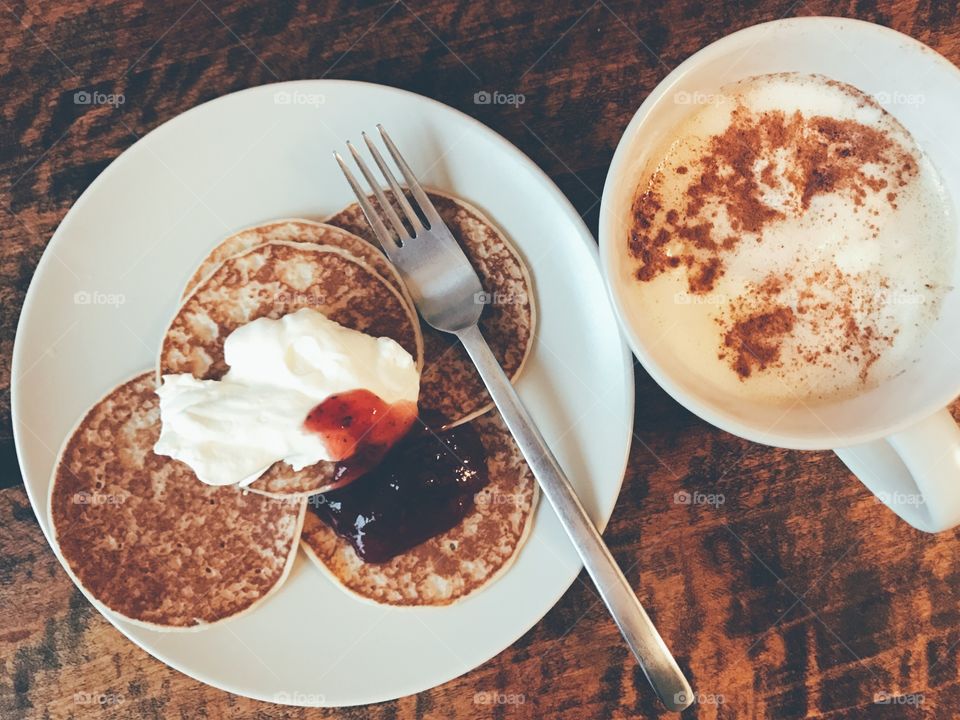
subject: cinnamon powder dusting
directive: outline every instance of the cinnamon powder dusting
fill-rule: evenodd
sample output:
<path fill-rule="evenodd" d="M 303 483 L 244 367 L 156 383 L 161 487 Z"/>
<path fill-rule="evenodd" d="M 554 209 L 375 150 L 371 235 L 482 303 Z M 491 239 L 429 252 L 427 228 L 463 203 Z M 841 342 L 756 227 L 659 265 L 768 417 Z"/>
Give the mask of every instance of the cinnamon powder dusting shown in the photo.
<path fill-rule="evenodd" d="M 715 291 L 718 281 L 730 271 L 730 262 L 744 243 L 763 243 L 765 232 L 774 224 L 805 215 L 818 196 L 839 195 L 852 212 L 861 214 L 868 237 L 878 238 L 880 229 L 873 217 L 882 203 L 896 211 L 900 191 L 920 173 L 915 154 L 885 130 L 849 119 L 776 110 L 754 111 L 737 100 L 722 131 L 705 139 L 701 150 L 674 168 L 662 164 L 650 176 L 634 199 L 627 249 L 635 263 L 634 276 L 638 282 L 649 282 L 668 272 L 681 272 L 690 294 L 703 297 Z M 835 267 L 805 266 L 804 248 L 797 247 L 797 275 L 773 273 L 759 283 L 749 283 L 745 295 L 724 302 L 725 309 L 716 318 L 722 341 L 717 353 L 743 381 L 754 373 L 782 366 L 785 345 L 804 361 L 827 367 L 841 360 L 858 367 L 862 382 L 884 349 L 894 342 L 893 332 L 882 332 L 884 315 L 883 300 L 861 290 L 883 286 L 883 278 L 846 273 Z M 854 88 L 830 81 L 834 88 L 853 95 L 860 106 L 879 106 Z"/>
<path fill-rule="evenodd" d="M 742 378 L 750 377 L 754 367 L 762 371 L 780 359 L 782 338 L 793 329 L 795 320 L 794 311 L 788 306 L 779 306 L 754 314 L 739 320 L 724 334 L 724 351 L 720 358 L 729 357 L 734 370 Z"/>
<path fill-rule="evenodd" d="M 862 286 L 888 288 L 882 278 L 870 277 L 868 273 L 851 277 L 836 269 L 811 271 L 799 280 L 789 273 L 782 276 L 768 275 L 762 282 L 749 284 L 747 293 L 733 300 L 727 311 L 715 319 L 724 339 L 717 357 L 726 361 L 742 381 L 753 373 L 782 366 L 783 349 L 788 342 L 800 362 L 829 368 L 841 359 L 857 365 L 860 382 L 865 382 L 870 369 L 886 347 L 892 346 L 897 331 L 882 332 L 879 328 L 884 324 L 887 298 L 883 293 L 875 294 L 861 291 Z M 795 332 L 800 324 L 806 325 L 806 339 L 797 338 Z"/>
<path fill-rule="evenodd" d="M 890 188 L 883 197 L 895 210 L 896 188 L 905 186 L 919 171 L 914 156 L 885 132 L 852 120 L 777 111 L 755 113 L 741 106 L 735 109 L 725 132 L 712 137 L 694 169 L 681 166 L 690 178 L 676 207 L 666 207 L 661 191 L 662 173 L 656 172 L 632 206 L 633 222 L 628 242 L 629 254 L 641 263 L 634 273 L 639 281 L 649 281 L 666 271 L 682 265 L 689 269 L 688 282 L 691 293 L 709 293 L 725 270 L 725 260 L 747 236 L 759 237 L 770 224 L 805 212 L 816 196 L 840 192 L 850 197 L 857 208 L 863 206 L 866 196 Z M 723 208 L 732 233 L 719 238 L 706 210 L 716 205 Z M 791 158 L 785 167 L 775 167 L 773 158 Z M 767 199 L 775 193 L 780 203 Z"/>

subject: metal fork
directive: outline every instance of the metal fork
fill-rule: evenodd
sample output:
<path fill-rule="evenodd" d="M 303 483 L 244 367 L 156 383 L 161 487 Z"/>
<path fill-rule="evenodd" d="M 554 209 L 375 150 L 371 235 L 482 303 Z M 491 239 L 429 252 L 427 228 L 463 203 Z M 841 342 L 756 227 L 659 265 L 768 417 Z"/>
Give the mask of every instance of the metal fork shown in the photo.
<path fill-rule="evenodd" d="M 466 349 L 516 442 L 573 543 L 615 621 L 661 701 L 671 710 L 681 711 L 693 702 L 692 690 L 586 512 L 563 471 L 477 327 L 485 297 L 478 275 L 387 133 L 378 125 L 381 138 L 403 177 L 418 209 L 414 209 L 377 147 L 364 132 L 363 137 L 403 216 L 399 215 L 355 147 L 348 142 L 348 148 L 377 200 L 382 215 L 377 212 L 339 152 L 334 154 L 381 246 L 401 275 L 422 318 L 435 329 L 456 335 Z"/>

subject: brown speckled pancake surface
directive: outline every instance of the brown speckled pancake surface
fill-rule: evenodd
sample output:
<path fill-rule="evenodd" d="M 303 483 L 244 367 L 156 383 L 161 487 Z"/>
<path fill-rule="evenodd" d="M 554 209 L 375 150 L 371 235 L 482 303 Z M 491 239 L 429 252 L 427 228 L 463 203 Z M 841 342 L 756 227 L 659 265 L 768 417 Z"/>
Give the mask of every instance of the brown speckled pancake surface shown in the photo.
<path fill-rule="evenodd" d="M 393 265 L 389 262 L 379 249 L 360 237 L 344 229 L 330 225 L 304 219 L 285 219 L 270 222 L 244 229 L 226 238 L 211 251 L 194 273 L 183 293 L 184 300 L 199 283 L 215 270 L 224 260 L 244 252 L 258 245 L 271 242 L 294 242 L 333 246 L 343 249 L 367 264 L 403 295 L 409 306 L 413 308 L 406 289 Z"/>
<path fill-rule="evenodd" d="M 188 373 L 202 379 L 219 379 L 227 370 L 223 357 L 223 342 L 232 331 L 253 320 L 262 317 L 277 318 L 305 307 L 311 307 L 344 326 L 376 336 L 390 337 L 411 353 L 420 367 L 422 360 L 422 341 L 416 316 L 395 288 L 367 265 L 349 253 L 335 247 L 285 242 L 270 242 L 230 257 L 209 274 L 184 302 L 169 327 L 163 341 L 159 362 L 159 374 Z M 295 472 L 287 463 L 277 462 L 249 487 L 253 491 L 276 495 L 307 495 L 321 491 L 332 482 L 335 465 L 324 461 Z"/>
<path fill-rule="evenodd" d="M 74 578 L 105 607 L 135 622 L 165 629 L 196 629 L 250 610 L 281 585 L 291 567 L 302 525 L 305 502 L 267 498 L 230 487 L 213 487 L 200 482 L 186 465 L 152 453 L 160 428 L 158 399 L 155 394 L 155 375 L 152 370 L 124 383 L 91 408 L 66 443 L 54 473 L 49 510 L 54 539 Z"/>
<path fill-rule="evenodd" d="M 349 543 L 337 535 L 308 509 L 300 544 L 323 572 L 351 593 L 373 602 L 398 606 L 449 605 L 487 586 L 509 568 L 529 534 L 539 491 L 535 480 L 498 413 L 484 414 L 472 421 L 480 436 L 487 456 L 489 483 L 476 497 L 473 511 L 456 527 L 384 563 L 376 564 L 363 562 Z"/>
<path fill-rule="evenodd" d="M 458 198 L 432 190 L 428 194 L 440 215 L 464 250 L 479 276 L 489 300 L 479 323 L 484 336 L 507 375 L 515 379 L 520 373 L 533 345 L 536 317 L 532 287 L 528 272 L 517 251 L 492 222 L 477 209 Z M 420 395 L 420 408 L 438 411 L 451 425 L 468 420 L 491 408 L 490 398 L 470 358 L 454 336 L 434 329 L 421 322 L 425 353 Z M 373 243 L 377 243 L 359 205 L 355 203 L 326 219 L 327 223 L 347 230 Z"/>

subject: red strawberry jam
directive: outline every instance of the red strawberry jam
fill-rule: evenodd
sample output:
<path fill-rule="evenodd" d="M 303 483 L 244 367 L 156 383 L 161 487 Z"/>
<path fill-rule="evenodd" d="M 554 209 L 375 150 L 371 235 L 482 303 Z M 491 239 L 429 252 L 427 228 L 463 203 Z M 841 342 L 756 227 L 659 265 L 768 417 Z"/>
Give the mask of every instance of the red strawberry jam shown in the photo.
<path fill-rule="evenodd" d="M 407 433 L 417 416 L 416 403 L 405 401 L 389 404 L 373 393 L 363 388 L 330 396 L 311 410 L 304 422 L 305 429 L 319 434 L 332 459 L 337 462 L 334 487 L 345 486 L 377 465 L 391 447 Z"/>

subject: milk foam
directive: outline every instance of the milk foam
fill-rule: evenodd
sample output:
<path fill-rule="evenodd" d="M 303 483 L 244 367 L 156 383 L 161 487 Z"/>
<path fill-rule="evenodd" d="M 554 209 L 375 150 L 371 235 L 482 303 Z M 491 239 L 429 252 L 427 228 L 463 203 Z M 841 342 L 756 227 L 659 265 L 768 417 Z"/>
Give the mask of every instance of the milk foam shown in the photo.
<path fill-rule="evenodd" d="M 859 393 L 903 371 L 917 357 L 935 319 L 952 277 L 956 228 L 953 209 L 937 172 L 904 127 L 869 98 L 850 87 L 816 76 L 782 74 L 756 77 L 724 88 L 716 102 L 700 107 L 681 125 L 651 163 L 638 194 L 655 187 L 665 214 L 671 207 L 683 212 L 688 206 L 687 190 L 698 162 L 709 150 L 711 138 L 725 133 L 737 107 L 756 113 L 779 111 L 854 121 L 882 131 L 914 159 L 916 171 L 895 188 L 895 201 L 890 201 L 891 186 L 868 190 L 858 205 L 848 191 L 814 195 L 805 209 L 798 209 L 795 194 L 786 189 L 762 187 L 763 203 L 785 214 L 754 235 L 735 228 L 722 202 L 708 201 L 697 213 L 711 224 L 717 237 L 735 236 L 740 242 L 724 256 L 724 271 L 707 291 L 694 292 L 683 264 L 644 281 L 633 281 L 633 302 L 659 326 L 661 340 L 673 356 L 718 389 L 757 400 L 776 402 L 830 400 Z M 776 302 L 789 308 L 796 322 L 781 343 L 777 360 L 763 368 L 754 365 L 746 378 L 731 365 L 728 343 L 734 318 L 764 304 L 758 288 L 775 277 L 780 285 Z M 790 173 L 793 159 L 782 152 L 758 158 L 752 171 L 757 179 L 764 170 L 779 179 Z M 843 333 L 848 320 L 889 340 L 868 347 L 860 334 L 864 352 Z M 881 176 L 890 169 L 863 167 L 867 176 Z M 681 239 L 671 241 L 679 255 Z"/>

